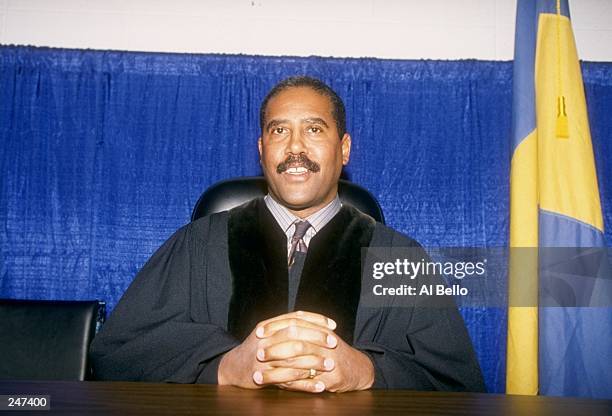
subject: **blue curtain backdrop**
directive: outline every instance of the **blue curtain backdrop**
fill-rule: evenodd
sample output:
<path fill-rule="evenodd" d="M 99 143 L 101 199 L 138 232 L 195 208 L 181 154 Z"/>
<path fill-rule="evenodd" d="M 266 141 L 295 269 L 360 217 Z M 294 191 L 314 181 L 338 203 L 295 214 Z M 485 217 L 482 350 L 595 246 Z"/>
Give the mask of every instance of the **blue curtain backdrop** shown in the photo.
<path fill-rule="evenodd" d="M 144 262 L 173 231 L 188 222 L 191 210 L 203 189 L 223 178 L 260 174 L 256 146 L 259 102 L 274 83 L 291 74 L 311 74 L 331 84 L 346 102 L 353 149 L 347 177 L 371 190 L 379 198 L 389 225 L 416 238 L 426 246 L 503 246 L 507 245 L 512 69 L 512 62 L 456 61 L 423 61 L 162 54 L 0 47 L 0 297 L 43 299 L 104 299 L 111 310 Z M 608 241 L 612 234 L 612 63 L 583 63 L 583 70 Z M 490 391 L 504 392 L 506 319 L 504 309 L 462 309 Z"/>

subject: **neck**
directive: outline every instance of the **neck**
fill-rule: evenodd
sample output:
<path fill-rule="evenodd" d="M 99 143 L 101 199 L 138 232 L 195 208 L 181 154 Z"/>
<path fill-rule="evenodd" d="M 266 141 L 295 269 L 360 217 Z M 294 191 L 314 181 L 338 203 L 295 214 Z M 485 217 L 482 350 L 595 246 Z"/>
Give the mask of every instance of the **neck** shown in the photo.
<path fill-rule="evenodd" d="M 314 214 L 326 206 L 331 200 L 321 205 L 317 205 L 317 206 L 299 210 L 295 210 L 289 207 L 286 207 L 289 212 L 301 219 L 304 219 Z"/>
<path fill-rule="evenodd" d="M 270 194 L 271 197 L 278 203 L 284 207 L 292 214 L 301 219 L 307 218 L 323 209 L 333 201 L 337 194 L 334 194 L 327 198 L 322 202 L 316 205 L 311 206 L 302 208 L 303 207 L 291 207 L 284 204 L 280 202 Z"/>

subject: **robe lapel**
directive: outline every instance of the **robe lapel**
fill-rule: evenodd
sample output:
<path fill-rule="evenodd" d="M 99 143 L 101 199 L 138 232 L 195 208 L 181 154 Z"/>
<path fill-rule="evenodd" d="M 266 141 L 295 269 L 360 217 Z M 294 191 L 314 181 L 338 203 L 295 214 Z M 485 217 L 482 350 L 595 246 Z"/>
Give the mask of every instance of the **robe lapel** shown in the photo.
<path fill-rule="evenodd" d="M 258 322 L 287 312 L 288 291 L 286 235 L 266 207 L 263 199 L 258 198 L 229 211 L 228 228 L 228 238 L 229 260 L 232 277 L 232 296 L 230 302 L 228 318 L 228 331 L 241 341 L 248 336 Z"/>
<path fill-rule="evenodd" d="M 352 344 L 357 310 L 361 291 L 361 248 L 369 245 L 375 225 L 375 221 L 352 207 L 344 205 L 338 214 L 311 240 L 301 278 L 296 301 L 296 310 L 304 310 L 320 313 L 333 319 L 337 322 L 338 326 L 335 331 L 347 343 Z"/>

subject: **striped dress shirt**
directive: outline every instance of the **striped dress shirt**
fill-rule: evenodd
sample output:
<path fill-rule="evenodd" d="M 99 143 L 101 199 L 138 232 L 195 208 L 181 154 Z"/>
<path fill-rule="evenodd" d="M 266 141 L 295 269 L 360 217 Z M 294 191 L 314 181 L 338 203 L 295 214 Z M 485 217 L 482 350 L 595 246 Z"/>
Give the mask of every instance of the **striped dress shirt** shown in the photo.
<path fill-rule="evenodd" d="M 342 205 L 338 195 L 327 205 L 315 213 L 306 218 L 302 219 L 294 215 L 285 207 L 276 201 L 268 194 L 264 197 L 264 201 L 267 207 L 287 237 L 287 254 L 288 256 L 291 248 L 291 240 L 295 231 L 294 222 L 303 220 L 307 221 L 311 224 L 303 238 L 305 244 L 308 247 L 311 240 L 317 232 L 323 228 L 339 211 Z"/>

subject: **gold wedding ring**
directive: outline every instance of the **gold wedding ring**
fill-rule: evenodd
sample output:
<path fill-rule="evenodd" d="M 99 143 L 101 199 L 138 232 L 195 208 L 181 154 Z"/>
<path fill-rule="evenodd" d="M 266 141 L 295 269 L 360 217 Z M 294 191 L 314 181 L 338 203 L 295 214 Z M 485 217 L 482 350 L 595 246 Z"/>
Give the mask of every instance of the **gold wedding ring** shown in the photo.
<path fill-rule="evenodd" d="M 312 368 L 310 368 L 309 371 L 309 376 L 307 376 L 311 379 L 314 378 L 317 374 L 316 370 Z"/>

